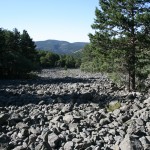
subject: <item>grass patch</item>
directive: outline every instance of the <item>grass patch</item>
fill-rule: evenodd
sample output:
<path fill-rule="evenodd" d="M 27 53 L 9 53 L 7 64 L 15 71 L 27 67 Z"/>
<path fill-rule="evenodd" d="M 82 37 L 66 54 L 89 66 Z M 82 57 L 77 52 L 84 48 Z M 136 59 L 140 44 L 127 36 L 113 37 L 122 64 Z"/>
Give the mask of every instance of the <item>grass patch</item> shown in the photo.
<path fill-rule="evenodd" d="M 109 78 L 115 83 L 120 86 L 124 85 L 125 83 L 124 79 L 125 80 L 124 78 L 123 80 L 123 75 L 121 73 L 117 72 L 111 72 L 113 73 L 108 73 L 108 78 Z"/>
<path fill-rule="evenodd" d="M 121 107 L 121 103 L 118 101 L 112 104 L 110 102 L 106 108 L 107 111 L 109 112 L 113 112 L 115 110 L 120 108 Z"/>

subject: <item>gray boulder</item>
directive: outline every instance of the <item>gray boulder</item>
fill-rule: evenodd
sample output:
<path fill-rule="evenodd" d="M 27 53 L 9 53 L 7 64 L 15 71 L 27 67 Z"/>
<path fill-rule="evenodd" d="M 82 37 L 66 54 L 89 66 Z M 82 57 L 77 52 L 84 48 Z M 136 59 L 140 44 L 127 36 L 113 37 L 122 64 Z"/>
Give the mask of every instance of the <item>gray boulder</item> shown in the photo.
<path fill-rule="evenodd" d="M 52 133 L 48 135 L 48 141 L 49 145 L 53 148 L 57 148 L 59 146 L 60 140 L 59 136 L 58 136 L 54 133 Z"/>
<path fill-rule="evenodd" d="M 127 134 L 120 144 L 119 146 L 121 150 L 144 150 L 144 149 L 141 142 L 139 142 L 141 141 L 136 138 Z"/>
<path fill-rule="evenodd" d="M 74 148 L 74 143 L 71 141 L 67 141 L 69 142 L 66 142 L 64 146 L 64 150 L 73 150 Z"/>

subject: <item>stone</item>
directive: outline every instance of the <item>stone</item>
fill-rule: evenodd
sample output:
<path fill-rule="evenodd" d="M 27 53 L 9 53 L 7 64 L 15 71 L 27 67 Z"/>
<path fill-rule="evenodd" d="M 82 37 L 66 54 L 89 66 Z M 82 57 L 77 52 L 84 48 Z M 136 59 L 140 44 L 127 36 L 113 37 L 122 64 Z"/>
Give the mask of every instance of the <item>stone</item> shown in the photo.
<path fill-rule="evenodd" d="M 113 150 L 120 150 L 119 146 L 116 144 L 113 146 Z"/>
<path fill-rule="evenodd" d="M 73 150 L 74 148 L 74 143 L 71 141 L 67 141 L 69 142 L 66 142 L 64 146 L 64 150 Z"/>
<path fill-rule="evenodd" d="M 150 149 L 150 143 L 147 139 L 147 138 L 143 136 L 144 137 L 142 137 L 139 139 L 141 142 L 144 149 L 144 150 L 148 150 L 149 147 Z"/>
<path fill-rule="evenodd" d="M 123 140 L 120 144 L 119 146 L 121 150 L 135 150 L 133 149 L 138 150 L 144 150 L 144 149 L 141 143 L 138 139 L 135 138 L 130 136 L 130 135 L 127 134 Z"/>
<path fill-rule="evenodd" d="M 42 142 L 38 144 L 35 148 L 35 150 L 52 150 L 52 149 L 48 143 L 46 142 Z"/>
<path fill-rule="evenodd" d="M 37 135 L 33 134 L 32 133 L 29 137 L 28 144 L 29 145 L 35 142 L 37 138 Z"/>
<path fill-rule="evenodd" d="M 21 129 L 25 128 L 28 129 L 30 127 L 28 125 L 22 122 L 20 122 L 16 124 L 16 128 L 21 130 Z"/>
<path fill-rule="evenodd" d="M 63 120 L 68 123 L 71 123 L 73 120 L 73 116 L 71 115 L 65 114 L 67 115 L 63 116 Z"/>
<path fill-rule="evenodd" d="M 54 122 L 54 123 L 61 120 L 62 119 L 63 119 L 62 115 L 60 115 L 55 117 L 50 121 L 53 122 Z"/>
<path fill-rule="evenodd" d="M 59 136 L 58 136 L 54 133 L 52 133 L 48 135 L 48 141 L 49 145 L 53 148 L 57 148 L 59 146 L 60 140 Z"/>
<path fill-rule="evenodd" d="M 49 129 L 46 129 L 42 131 L 41 136 L 41 137 L 44 142 L 48 142 L 48 135 L 51 133 Z"/>
<path fill-rule="evenodd" d="M 22 146 L 18 146 L 13 149 L 14 150 L 25 150 L 27 149 Z"/>
<path fill-rule="evenodd" d="M 149 143 L 150 143 L 150 136 L 145 136 Z"/>
<path fill-rule="evenodd" d="M 124 87 L 123 88 L 113 89 L 117 85 L 110 85 L 110 81 L 106 76 L 99 73 L 95 74 L 81 72 L 78 70 L 46 69 L 41 72 L 42 74 L 40 80 L 0 80 L 0 150 L 11 150 L 15 149 L 20 150 L 20 149 L 31 150 L 70 150 L 76 149 L 87 150 L 113 150 L 149 150 L 150 144 L 150 100 L 149 93 L 128 93 Z M 126 97 L 131 94 L 132 98 Z M 112 104 L 112 108 L 108 106 Z"/>
<path fill-rule="evenodd" d="M 135 99 L 136 95 L 135 93 L 129 93 L 127 97 L 127 98 L 131 100 Z"/>
<path fill-rule="evenodd" d="M 136 124 L 140 126 L 144 126 L 144 121 L 142 119 L 138 118 L 137 120 L 136 118 Z"/>
<path fill-rule="evenodd" d="M 115 117 L 119 116 L 120 112 L 120 110 L 119 109 L 115 109 L 113 112 L 113 114 Z"/>
<path fill-rule="evenodd" d="M 150 97 L 145 100 L 144 101 L 143 103 L 146 104 L 150 104 Z"/>
<path fill-rule="evenodd" d="M 72 132 L 77 132 L 78 130 L 78 123 L 69 123 L 69 130 Z"/>
<path fill-rule="evenodd" d="M 35 128 L 32 126 L 31 128 L 30 126 L 29 132 L 33 134 L 40 134 L 42 132 L 40 130 Z"/>
<path fill-rule="evenodd" d="M 110 129 L 108 132 L 113 135 L 116 135 L 116 133 L 115 129 Z"/>
<path fill-rule="evenodd" d="M 61 111 L 64 113 L 70 112 L 71 107 L 69 106 L 71 105 L 65 105 L 62 109 Z"/>
<path fill-rule="evenodd" d="M 38 90 L 37 93 L 39 95 L 43 95 L 44 94 L 44 90 Z"/>

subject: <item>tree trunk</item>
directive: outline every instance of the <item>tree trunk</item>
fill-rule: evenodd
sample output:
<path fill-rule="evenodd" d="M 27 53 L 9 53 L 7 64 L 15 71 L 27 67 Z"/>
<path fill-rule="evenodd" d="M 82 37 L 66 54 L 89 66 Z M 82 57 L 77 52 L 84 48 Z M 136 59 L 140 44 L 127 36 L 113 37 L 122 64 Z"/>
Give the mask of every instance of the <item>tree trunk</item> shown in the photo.
<path fill-rule="evenodd" d="M 130 90 L 135 91 L 135 64 L 136 66 L 135 55 L 136 48 L 135 39 L 135 28 L 134 30 L 135 24 L 135 20 L 134 16 L 135 18 L 134 8 L 134 4 L 132 4 L 133 6 L 131 13 L 132 17 L 131 33 L 132 36 L 131 37 L 131 49 L 132 47 L 130 54 L 130 61 L 129 59 L 131 67 L 129 68 L 131 69 L 130 72 L 131 70 L 130 75 L 131 85 Z"/>
<path fill-rule="evenodd" d="M 130 86 L 131 82 L 130 78 L 131 74 L 130 75 L 130 71 L 129 69 L 128 80 L 128 89 L 130 93 L 131 87 Z"/>

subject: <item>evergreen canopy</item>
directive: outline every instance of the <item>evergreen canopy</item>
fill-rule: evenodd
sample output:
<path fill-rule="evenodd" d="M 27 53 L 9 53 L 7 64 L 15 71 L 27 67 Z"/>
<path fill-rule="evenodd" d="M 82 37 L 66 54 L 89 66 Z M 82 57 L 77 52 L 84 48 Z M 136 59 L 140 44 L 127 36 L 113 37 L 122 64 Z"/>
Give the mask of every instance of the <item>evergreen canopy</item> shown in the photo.
<path fill-rule="evenodd" d="M 105 58 L 106 61 L 108 58 L 113 60 L 118 59 L 123 63 L 123 67 L 128 73 L 129 78 L 128 83 L 129 90 L 135 90 L 136 83 L 136 77 L 142 77 L 145 75 L 149 75 L 141 70 L 146 66 L 150 64 L 150 26 L 150 0 L 99 0 L 99 4 L 100 8 L 96 8 L 95 13 L 96 19 L 95 17 L 94 23 L 91 28 L 95 30 L 95 34 L 89 34 L 90 39 L 91 43 L 94 48 L 93 53 L 98 56 Z M 114 57 L 110 57 L 110 53 Z"/>

